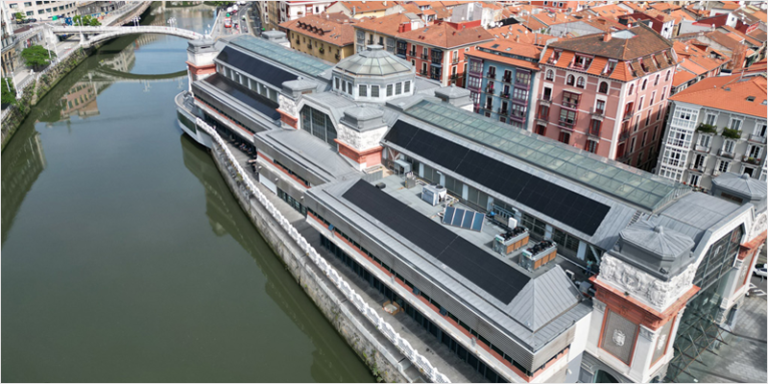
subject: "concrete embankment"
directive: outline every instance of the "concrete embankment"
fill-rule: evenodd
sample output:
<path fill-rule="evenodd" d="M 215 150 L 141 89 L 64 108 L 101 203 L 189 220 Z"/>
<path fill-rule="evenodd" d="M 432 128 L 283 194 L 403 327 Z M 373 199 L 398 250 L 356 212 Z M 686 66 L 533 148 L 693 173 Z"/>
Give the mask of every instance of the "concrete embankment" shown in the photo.
<path fill-rule="evenodd" d="M 319 269 L 292 237 L 273 216 L 247 189 L 244 184 L 243 176 L 238 174 L 230 159 L 213 139 L 211 153 L 215 163 L 241 207 L 279 258 L 286 268 L 333 326 L 371 370 L 378 380 L 389 382 L 413 382 L 419 375 L 403 355 L 389 346 L 385 345 L 386 341 L 380 337 L 379 332 Z M 405 361 L 410 367 L 410 374 L 405 375 L 401 364 Z M 282 211 L 290 216 L 288 204 Z M 273 201 L 275 206 L 279 205 L 279 201 Z"/>

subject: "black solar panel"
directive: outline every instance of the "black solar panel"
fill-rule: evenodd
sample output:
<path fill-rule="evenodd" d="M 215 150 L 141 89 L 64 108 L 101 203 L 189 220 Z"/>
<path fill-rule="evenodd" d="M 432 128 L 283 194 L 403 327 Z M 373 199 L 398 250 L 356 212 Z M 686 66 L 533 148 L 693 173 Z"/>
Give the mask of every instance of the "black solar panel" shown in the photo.
<path fill-rule="evenodd" d="M 273 101 L 249 90 L 245 87 L 217 73 L 208 77 L 204 81 L 226 93 L 249 106 L 274 120 L 280 119 L 280 114 L 276 109 L 280 106 Z"/>
<path fill-rule="evenodd" d="M 529 277 L 479 248 L 438 223 L 421 214 L 365 181 L 360 180 L 344 193 L 343 197 L 406 239 L 410 241 L 502 302 L 508 305 L 529 280 Z"/>
<path fill-rule="evenodd" d="M 245 54 L 227 45 L 217 57 L 218 59 L 268 83 L 282 89 L 282 83 L 291 80 L 296 80 L 298 76 L 263 61 L 256 57 Z"/>
<path fill-rule="evenodd" d="M 399 119 L 384 139 L 415 153 L 467 178 L 485 186 L 516 201 L 581 231 L 589 235 L 593 235 L 602 222 L 611 207 L 566 189 L 548 181 L 525 172 L 421 129 Z"/>

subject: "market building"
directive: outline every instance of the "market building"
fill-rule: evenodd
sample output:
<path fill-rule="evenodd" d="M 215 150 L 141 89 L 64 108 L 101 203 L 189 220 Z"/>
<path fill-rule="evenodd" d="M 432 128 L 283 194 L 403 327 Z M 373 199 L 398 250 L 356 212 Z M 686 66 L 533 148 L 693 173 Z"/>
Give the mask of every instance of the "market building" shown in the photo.
<path fill-rule="evenodd" d="M 452 365 L 492 382 L 658 381 L 671 376 L 672 380 L 686 380 L 686 364 L 670 365 L 679 349 L 696 358 L 716 340 L 708 336 L 692 347 L 683 344 L 699 328 L 702 311 L 708 311 L 706 329 L 737 317 L 742 274 L 750 269 L 765 233 L 765 204 L 759 204 L 761 194 L 740 178 L 713 189 L 713 195 L 695 192 L 683 185 L 527 131 L 507 128 L 505 124 L 473 112 L 470 91 L 419 77 L 409 62 L 374 44 L 333 66 L 274 42 L 284 40 L 277 31 L 259 39 L 248 36 L 190 43 L 189 54 L 191 91 L 179 95 L 179 126 L 205 146 L 206 134 L 197 130 L 194 119 L 202 118 L 224 136 L 234 135 L 257 148 L 253 170 L 259 183 L 303 215 L 320 255 L 354 275 L 348 282 L 360 294 L 390 306 L 425 330 L 412 336 L 440 342 L 430 358 L 458 361 Z M 448 377 L 453 381 L 467 381 L 467 376 Z M 201 73 L 199 68 L 215 68 L 215 73 Z"/>

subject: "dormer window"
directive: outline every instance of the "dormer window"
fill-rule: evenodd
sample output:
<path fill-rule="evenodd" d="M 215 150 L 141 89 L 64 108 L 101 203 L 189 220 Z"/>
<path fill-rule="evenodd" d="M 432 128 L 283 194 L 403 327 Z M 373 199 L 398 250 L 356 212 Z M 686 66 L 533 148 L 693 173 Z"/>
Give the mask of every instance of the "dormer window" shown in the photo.
<path fill-rule="evenodd" d="M 609 60 L 603 72 L 605 72 L 603 74 L 607 76 L 610 76 L 615 69 L 618 62 L 615 60 Z"/>
<path fill-rule="evenodd" d="M 573 66 L 574 69 L 586 70 L 590 65 L 592 61 L 592 59 L 593 58 L 585 56 L 577 55 L 576 54 Z"/>

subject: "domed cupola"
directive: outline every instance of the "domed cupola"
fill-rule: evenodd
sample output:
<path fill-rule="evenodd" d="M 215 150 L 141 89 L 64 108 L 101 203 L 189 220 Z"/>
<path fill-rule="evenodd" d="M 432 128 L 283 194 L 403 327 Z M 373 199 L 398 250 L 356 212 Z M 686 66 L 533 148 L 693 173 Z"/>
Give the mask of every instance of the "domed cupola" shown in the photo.
<path fill-rule="evenodd" d="M 333 68 L 332 86 L 334 90 L 355 100 L 373 102 L 385 102 L 391 99 L 413 95 L 414 89 L 415 70 L 410 63 L 403 59 L 399 58 L 384 50 L 381 45 L 369 45 L 366 50 L 341 61 Z"/>

